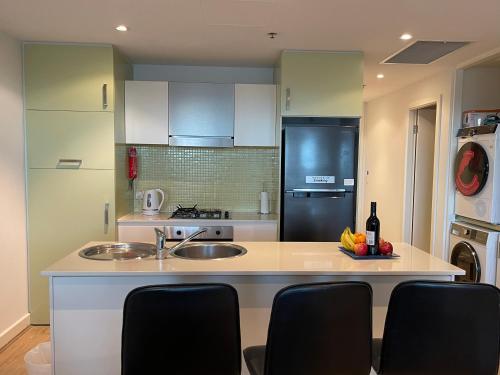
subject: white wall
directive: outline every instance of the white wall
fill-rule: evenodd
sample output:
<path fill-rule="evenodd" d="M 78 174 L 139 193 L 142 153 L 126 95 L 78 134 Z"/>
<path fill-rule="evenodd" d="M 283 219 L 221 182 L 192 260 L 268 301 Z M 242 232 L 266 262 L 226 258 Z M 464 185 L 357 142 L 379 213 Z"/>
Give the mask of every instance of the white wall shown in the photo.
<path fill-rule="evenodd" d="M 233 83 L 249 83 L 260 84 L 273 83 L 273 68 L 249 67 L 230 67 L 208 66 L 161 65 L 156 65 L 136 64 L 134 67 L 134 80 L 153 80 L 166 81 L 189 82 Z"/>
<path fill-rule="evenodd" d="M 22 92 L 22 68 L 21 43 L 0 32 L 0 186 L 0 205 L 3 213 L 0 217 L 0 348 L 4 345 L 25 327 L 28 323 L 27 254 L 26 237 L 24 149 L 23 105 Z"/>
<path fill-rule="evenodd" d="M 434 247 L 431 251 L 438 257 L 447 257 L 448 229 L 453 209 L 450 205 L 450 198 L 453 194 L 453 185 L 450 172 L 452 167 L 456 145 L 452 121 L 455 72 L 450 70 L 411 85 L 392 93 L 366 103 L 363 134 L 364 149 L 363 172 L 364 196 L 362 201 L 364 216 L 359 220 L 364 220 L 368 217 L 370 201 L 377 201 L 378 205 L 377 214 L 381 221 L 381 236 L 392 242 L 404 241 L 403 218 L 405 214 L 405 188 L 407 161 L 407 147 L 410 120 L 409 113 L 410 109 L 434 102 L 438 102 L 438 116 L 436 130 L 436 138 L 435 157 L 438 168 L 434 171 L 434 179 L 437 192 L 433 207 L 436 217 L 435 230 L 432 234 L 434 239 Z"/>

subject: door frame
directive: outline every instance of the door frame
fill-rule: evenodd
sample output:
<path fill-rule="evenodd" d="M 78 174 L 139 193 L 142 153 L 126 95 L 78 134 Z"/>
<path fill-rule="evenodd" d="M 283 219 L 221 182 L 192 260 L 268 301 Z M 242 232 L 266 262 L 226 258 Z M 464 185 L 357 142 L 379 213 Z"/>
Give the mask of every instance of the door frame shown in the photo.
<path fill-rule="evenodd" d="M 440 151 L 439 147 L 441 139 L 442 105 L 442 94 L 437 97 L 420 100 L 411 104 L 408 109 L 409 118 L 408 119 L 406 139 L 405 156 L 404 188 L 403 205 L 403 216 L 402 225 L 403 241 L 407 243 L 411 243 L 413 212 L 414 176 L 415 149 L 416 145 L 414 141 L 413 127 L 416 123 L 417 117 L 417 110 L 436 105 L 436 118 L 434 140 L 434 158 L 432 196 L 431 233 L 430 255 L 435 255 L 436 237 L 437 211 L 438 188 L 440 175 L 439 170 Z"/>

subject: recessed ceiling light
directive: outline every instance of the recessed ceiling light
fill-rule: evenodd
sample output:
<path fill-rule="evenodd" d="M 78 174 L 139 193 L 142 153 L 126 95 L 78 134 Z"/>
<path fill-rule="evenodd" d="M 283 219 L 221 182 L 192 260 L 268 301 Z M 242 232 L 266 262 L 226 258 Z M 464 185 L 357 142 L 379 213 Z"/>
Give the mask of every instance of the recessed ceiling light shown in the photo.
<path fill-rule="evenodd" d="M 401 35 L 400 38 L 402 40 L 409 40 L 413 38 L 413 36 L 412 35 L 408 33 L 405 33 Z"/>
<path fill-rule="evenodd" d="M 121 31 L 123 32 L 128 30 L 127 26 L 123 25 L 119 25 L 115 28 L 117 31 Z"/>
<path fill-rule="evenodd" d="M 376 77 L 379 79 L 380 79 L 384 78 L 384 74 L 380 73 L 379 74 L 378 73 Z"/>

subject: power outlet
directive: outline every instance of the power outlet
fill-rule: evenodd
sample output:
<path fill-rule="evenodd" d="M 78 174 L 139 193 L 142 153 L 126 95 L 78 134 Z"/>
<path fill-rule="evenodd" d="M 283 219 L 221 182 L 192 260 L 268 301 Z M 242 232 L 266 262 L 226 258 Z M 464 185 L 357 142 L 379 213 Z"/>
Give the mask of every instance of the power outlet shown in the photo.
<path fill-rule="evenodd" d="M 144 197 L 144 191 L 136 191 L 135 194 L 135 199 L 140 200 L 142 200 Z"/>

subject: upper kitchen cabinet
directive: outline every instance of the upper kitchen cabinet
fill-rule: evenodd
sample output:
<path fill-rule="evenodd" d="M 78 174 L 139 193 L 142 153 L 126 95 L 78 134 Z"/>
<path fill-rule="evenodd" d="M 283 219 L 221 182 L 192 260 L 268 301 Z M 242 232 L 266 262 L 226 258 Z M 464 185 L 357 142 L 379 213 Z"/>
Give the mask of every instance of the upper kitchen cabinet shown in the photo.
<path fill-rule="evenodd" d="M 318 52 L 296 51 L 284 51 L 281 56 L 280 62 L 281 112 L 282 116 L 341 117 L 360 117 L 362 112 L 363 60 L 363 54 L 359 52 Z"/>
<path fill-rule="evenodd" d="M 126 81 L 125 86 L 125 113 L 126 135 L 126 143 L 133 144 L 159 144 L 168 145 L 169 132 L 168 111 L 168 82 L 142 81 Z"/>
<path fill-rule="evenodd" d="M 169 144 L 175 146 L 233 147 L 234 125 L 234 84 L 198 83 L 191 83 L 169 82 Z"/>
<path fill-rule="evenodd" d="M 70 168 L 115 170 L 114 114 L 109 112 L 83 112 L 61 111 L 45 111 L 27 110 L 25 115 L 26 121 L 26 140 L 28 168 Z"/>
<path fill-rule="evenodd" d="M 276 86 L 267 84 L 236 84 L 235 89 L 235 111 L 234 134 L 234 146 L 262 146 L 269 147 L 276 146 Z"/>
<path fill-rule="evenodd" d="M 50 44 L 25 44 L 24 51 L 25 97 L 25 109 L 48 110 L 91 111 L 114 111 L 114 69 L 113 48 L 109 46 L 93 46 Z"/>

